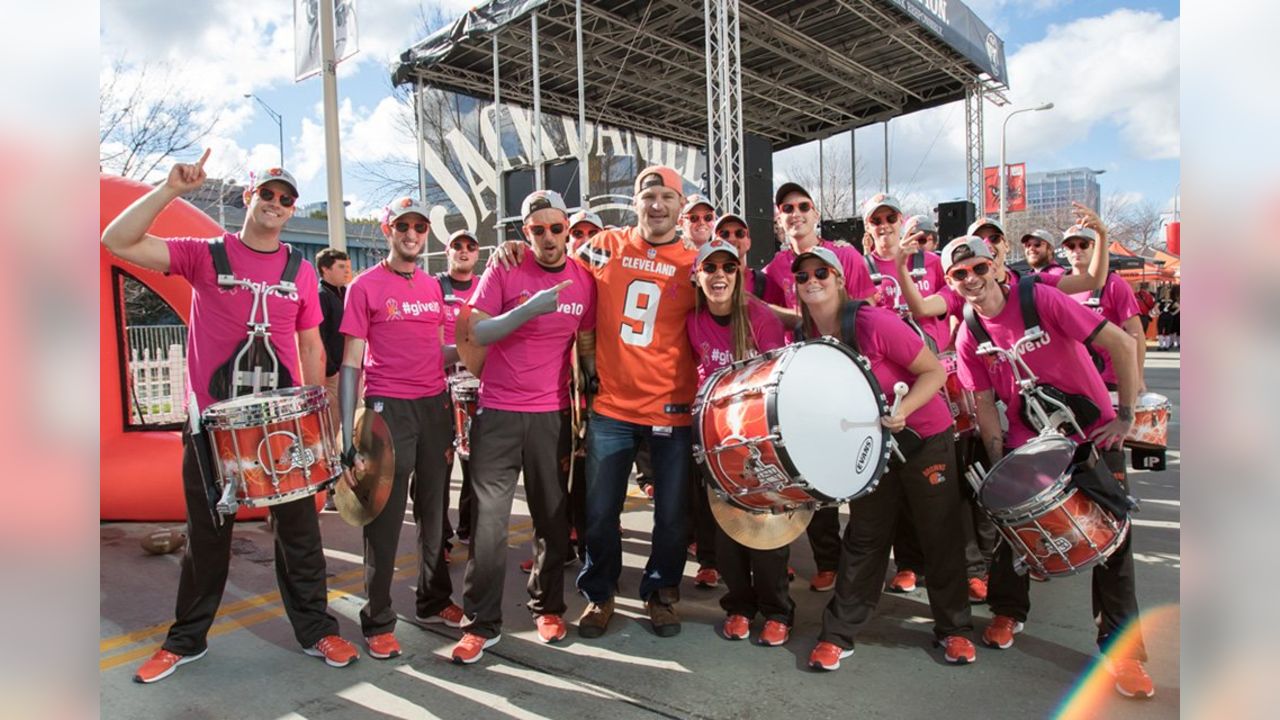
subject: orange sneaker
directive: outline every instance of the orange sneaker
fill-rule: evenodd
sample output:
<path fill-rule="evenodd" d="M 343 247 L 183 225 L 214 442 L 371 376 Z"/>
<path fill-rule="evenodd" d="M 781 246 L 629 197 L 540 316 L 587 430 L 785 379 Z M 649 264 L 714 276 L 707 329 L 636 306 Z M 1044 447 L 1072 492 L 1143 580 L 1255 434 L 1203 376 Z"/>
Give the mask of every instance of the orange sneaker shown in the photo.
<path fill-rule="evenodd" d="M 832 671 L 839 668 L 841 660 L 854 654 L 854 649 L 845 649 L 828 642 L 819 642 L 812 651 L 808 661 L 810 667 L 817 670 Z"/>
<path fill-rule="evenodd" d="M 720 578 L 718 571 L 714 567 L 702 566 L 695 575 L 694 579 L 696 587 L 707 589 L 713 589 L 718 585 Z"/>
<path fill-rule="evenodd" d="M 365 639 L 369 655 L 376 659 L 387 659 L 397 657 L 401 654 L 401 650 L 393 632 L 389 632 L 366 637 Z"/>
<path fill-rule="evenodd" d="M 448 627 L 455 628 L 461 627 L 464 617 L 463 610 L 455 604 L 451 603 L 449 605 L 434 615 L 426 616 L 417 615 L 415 618 L 420 624 L 443 624 Z"/>
<path fill-rule="evenodd" d="M 939 640 L 935 640 L 935 645 L 944 648 L 944 658 L 947 663 L 955 665 L 974 663 L 976 659 L 976 651 L 972 642 L 965 637 L 955 635 Z"/>
<path fill-rule="evenodd" d="M 452 661 L 456 664 L 473 664 L 483 656 L 484 649 L 491 647 L 499 642 L 501 635 L 490 638 L 485 638 L 475 634 L 466 632 L 451 653 Z"/>
<path fill-rule="evenodd" d="M 836 573 L 833 571 L 819 571 L 811 578 L 810 585 L 810 590 L 817 592 L 826 592 L 834 589 L 836 582 Z"/>
<path fill-rule="evenodd" d="M 323 638 L 312 647 L 303 649 L 305 653 L 310 656 L 323 658 L 329 666 L 339 668 L 347 666 L 358 659 L 359 655 L 354 645 L 337 635 L 328 635 Z"/>
<path fill-rule="evenodd" d="M 743 615 L 732 614 L 727 617 L 722 625 L 722 632 L 725 639 L 735 641 L 742 640 L 748 638 L 750 633 L 749 620 Z"/>
<path fill-rule="evenodd" d="M 1124 658 L 1108 662 L 1108 667 L 1115 681 L 1115 688 L 1118 693 L 1126 697 L 1137 698 L 1151 698 L 1154 694 L 1154 685 L 1152 680 L 1146 672 L 1142 662 L 1131 658 Z"/>
<path fill-rule="evenodd" d="M 1014 644 L 1014 635 L 1021 632 L 1024 628 L 1024 624 L 1009 616 L 997 615 L 983 632 L 982 640 L 987 646 L 998 649 L 1007 649 Z"/>
<path fill-rule="evenodd" d="M 649 483 L 641 484 L 641 489 L 648 498 L 653 499 L 655 490 L 653 485 Z"/>
<path fill-rule="evenodd" d="M 917 589 L 917 577 L 915 572 L 910 570 L 902 570 L 897 572 L 886 588 L 891 592 L 900 593 L 910 593 Z"/>
<path fill-rule="evenodd" d="M 530 558 L 521 562 L 519 567 L 522 572 L 526 574 L 531 574 L 534 564 L 534 559 Z"/>
<path fill-rule="evenodd" d="M 535 617 L 535 623 L 537 627 L 540 640 L 544 643 L 555 643 L 565 638 L 567 631 L 565 623 L 560 615 L 550 614 L 542 614 Z"/>
<path fill-rule="evenodd" d="M 787 570 L 788 578 L 788 582 L 794 581 L 797 575 L 794 567 L 788 566 Z"/>
<path fill-rule="evenodd" d="M 760 634 L 756 640 L 756 644 L 763 646 L 767 646 L 774 647 L 784 645 L 789 639 L 791 627 L 783 622 L 772 620 L 767 620 Z"/>
<path fill-rule="evenodd" d="M 152 683 L 163 679 L 174 673 L 178 666 L 195 661 L 205 656 L 209 652 L 207 648 L 199 653 L 190 655 L 178 655 L 161 648 L 155 652 L 151 658 L 138 668 L 133 677 L 134 681 L 140 683 Z"/>
<path fill-rule="evenodd" d="M 988 595 L 988 586 L 986 578 L 976 577 L 968 579 L 968 589 L 969 601 L 972 603 L 985 603 Z"/>

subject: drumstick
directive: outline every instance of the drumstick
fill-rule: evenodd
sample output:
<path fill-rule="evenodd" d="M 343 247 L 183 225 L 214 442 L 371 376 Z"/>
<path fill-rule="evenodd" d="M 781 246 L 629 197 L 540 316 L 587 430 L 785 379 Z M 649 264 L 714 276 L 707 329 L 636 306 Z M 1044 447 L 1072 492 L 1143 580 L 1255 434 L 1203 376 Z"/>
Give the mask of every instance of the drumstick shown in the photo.
<path fill-rule="evenodd" d="M 893 389 L 895 397 L 890 413 L 890 417 L 896 415 L 900 407 L 903 398 L 908 393 L 909 389 L 906 383 L 900 381 L 895 384 Z M 905 463 L 905 458 L 898 447 L 897 440 L 891 437 L 890 441 L 892 452 L 896 455 L 900 462 Z"/>

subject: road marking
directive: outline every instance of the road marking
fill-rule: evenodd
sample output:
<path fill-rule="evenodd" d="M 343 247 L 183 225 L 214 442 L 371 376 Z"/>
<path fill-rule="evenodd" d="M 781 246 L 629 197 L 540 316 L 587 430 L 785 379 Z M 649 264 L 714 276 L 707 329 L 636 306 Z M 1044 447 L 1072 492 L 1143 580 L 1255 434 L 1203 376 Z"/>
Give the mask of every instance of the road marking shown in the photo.
<path fill-rule="evenodd" d="M 513 704 L 505 698 L 499 695 L 431 676 L 418 671 L 407 665 L 402 665 L 395 669 L 401 673 L 482 705 L 488 710 L 492 710 L 520 720 L 551 720 L 544 716 L 528 711 Z"/>
<path fill-rule="evenodd" d="M 571 644 L 560 647 L 561 651 L 594 660 L 601 660 L 614 662 L 624 665 L 636 665 L 684 673 L 691 673 L 691 671 L 679 662 L 662 660 L 625 654 L 612 651 L 597 645 Z"/>
<path fill-rule="evenodd" d="M 489 671 L 553 689 L 575 692 L 602 699 L 626 702 L 637 702 L 634 698 L 579 680 L 572 681 L 540 671 L 522 668 L 501 664 L 497 664 L 486 667 Z"/>
<path fill-rule="evenodd" d="M 339 697 L 376 712 L 405 720 L 440 720 L 439 716 L 430 712 L 425 708 L 367 682 L 362 682 L 336 693 Z"/>
<path fill-rule="evenodd" d="M 1133 518 L 1131 521 L 1134 526 L 1147 527 L 1162 529 L 1180 529 L 1180 523 L 1175 521 L 1169 521 L 1149 520 Z"/>

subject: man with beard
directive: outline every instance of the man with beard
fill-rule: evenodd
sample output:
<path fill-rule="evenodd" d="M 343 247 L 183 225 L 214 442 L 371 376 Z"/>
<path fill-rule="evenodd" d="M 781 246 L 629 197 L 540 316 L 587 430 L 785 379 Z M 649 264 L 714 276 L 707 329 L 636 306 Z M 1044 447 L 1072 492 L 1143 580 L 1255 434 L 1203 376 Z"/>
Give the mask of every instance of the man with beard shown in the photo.
<path fill-rule="evenodd" d="M 707 198 L 699 194 L 693 194 L 688 196 L 687 200 L 681 211 L 680 228 L 684 237 L 692 241 L 695 246 L 701 248 L 712 236 L 717 214 L 715 207 Z"/>
<path fill-rule="evenodd" d="M 1058 244 L 1058 238 L 1051 232 L 1041 229 L 1035 229 L 1023 235 L 1021 242 L 1031 272 L 1042 276 L 1055 275 L 1062 275 L 1066 273 L 1066 269 L 1055 260 L 1054 254 Z M 1086 266 L 1089 258 L 1085 258 Z M 1087 271 L 1087 266 L 1081 270 Z"/>
<path fill-rule="evenodd" d="M 444 328 L 444 344 L 456 345 L 456 324 L 463 308 L 474 294 L 476 286 L 474 272 L 479 256 L 479 242 L 469 230 L 458 230 L 450 236 L 446 244 L 446 271 L 435 276 L 441 286 L 446 306 L 446 318 Z M 462 543 L 468 543 L 471 535 L 472 493 L 470 461 L 465 458 L 458 458 L 462 472 L 462 483 L 459 495 L 457 536 Z M 474 377 L 459 363 L 446 368 L 446 375 L 449 382 Z M 450 550 L 448 542 L 454 533 L 446 513 L 445 521 L 445 531 L 446 553 Z M 447 476 L 452 477 L 452 460 L 457 454 L 450 453 L 451 460 Z"/>

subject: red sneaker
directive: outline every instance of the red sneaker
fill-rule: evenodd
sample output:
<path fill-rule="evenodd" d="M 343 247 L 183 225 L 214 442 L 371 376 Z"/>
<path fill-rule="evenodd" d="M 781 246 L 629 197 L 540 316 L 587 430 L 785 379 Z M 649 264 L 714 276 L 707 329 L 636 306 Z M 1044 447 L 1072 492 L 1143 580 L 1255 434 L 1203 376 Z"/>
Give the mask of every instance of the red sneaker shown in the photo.
<path fill-rule="evenodd" d="M 358 659 L 359 655 L 354 645 L 337 635 L 328 635 L 323 638 L 312 647 L 303 649 L 305 653 L 310 656 L 323 658 L 328 666 L 340 668 L 346 666 Z"/>
<path fill-rule="evenodd" d="M 537 615 L 535 621 L 538 631 L 540 640 L 544 643 L 555 643 L 565 638 L 567 632 L 565 623 L 560 615 L 550 614 Z"/>
<path fill-rule="evenodd" d="M 1123 658 L 1108 662 L 1108 667 L 1115 680 L 1115 688 L 1117 692 L 1126 697 L 1149 698 L 1154 695 L 1154 685 L 1152 680 L 1146 672 L 1142 662 L 1131 658 Z"/>
<path fill-rule="evenodd" d="M 844 649 L 832 643 L 826 642 L 819 642 L 812 651 L 808 663 L 810 667 L 817 670 L 832 671 L 840 668 L 840 660 L 848 657 L 855 653 L 853 649 Z"/>
<path fill-rule="evenodd" d="M 401 654 L 401 649 L 395 637 L 394 633 L 390 632 L 365 637 L 369 655 L 376 659 L 387 659 L 397 657 Z"/>
<path fill-rule="evenodd" d="M 789 582 L 794 581 L 797 575 L 795 569 L 789 565 L 787 569 L 788 579 Z"/>
<path fill-rule="evenodd" d="M 718 571 L 714 568 L 706 566 L 702 566 L 697 572 L 694 579 L 696 587 L 707 589 L 713 589 L 718 585 L 720 578 Z"/>
<path fill-rule="evenodd" d="M 985 603 L 988 595 L 988 586 L 986 578 L 977 577 L 968 579 L 968 587 L 969 601 L 972 603 Z"/>
<path fill-rule="evenodd" d="M 464 617 L 463 610 L 455 604 L 451 604 L 434 615 L 424 617 L 420 615 L 414 617 L 420 624 L 443 624 L 448 627 L 455 628 L 461 627 Z"/>
<path fill-rule="evenodd" d="M 687 548 L 688 556 L 696 558 L 697 556 L 697 543 L 693 542 L 688 545 Z"/>
<path fill-rule="evenodd" d="M 207 648 L 199 653 L 190 655 L 178 655 L 161 648 L 155 652 L 151 658 L 138 668 L 133 677 L 134 681 L 140 683 L 152 683 L 163 679 L 174 673 L 178 666 L 195 661 L 205 656 L 209 652 Z"/>
<path fill-rule="evenodd" d="M 652 499 L 654 496 L 654 485 L 647 483 L 641 486 L 644 493 L 648 498 Z"/>
<path fill-rule="evenodd" d="M 976 652 L 973 643 L 965 637 L 955 635 L 939 640 L 935 640 L 935 645 L 944 648 L 944 658 L 947 663 L 956 665 L 973 663 L 976 659 Z"/>
<path fill-rule="evenodd" d="M 464 634 L 462 638 L 452 651 L 451 657 L 454 664 L 473 664 L 483 656 L 484 649 L 491 647 L 500 641 L 500 635 L 490 638 L 485 638 L 469 632 Z"/>
<path fill-rule="evenodd" d="M 810 590 L 818 592 L 826 592 L 834 589 L 836 582 L 836 573 L 833 571 L 819 571 L 811 578 L 810 585 Z"/>
<path fill-rule="evenodd" d="M 791 629 L 789 625 L 775 620 L 767 620 L 761 632 L 756 641 L 757 645 L 774 647 L 783 645 L 788 641 Z"/>
<path fill-rule="evenodd" d="M 1014 635 L 1024 630 L 1024 624 L 1009 616 L 997 615 L 983 632 L 982 640 L 987 646 L 998 649 L 1007 649 L 1014 644 Z"/>
<path fill-rule="evenodd" d="M 909 593 L 914 591 L 917 587 L 917 577 L 915 572 L 910 570 L 900 570 L 893 578 L 886 588 L 891 592 L 900 593 Z"/>
<path fill-rule="evenodd" d="M 744 616 L 735 614 L 731 614 L 725 620 L 722 626 L 722 631 L 723 635 L 726 639 L 734 641 L 741 640 L 748 638 L 750 633 L 749 620 Z"/>
<path fill-rule="evenodd" d="M 534 560 L 531 558 L 520 563 L 519 567 L 522 572 L 526 574 L 531 574 L 534 564 Z"/>

